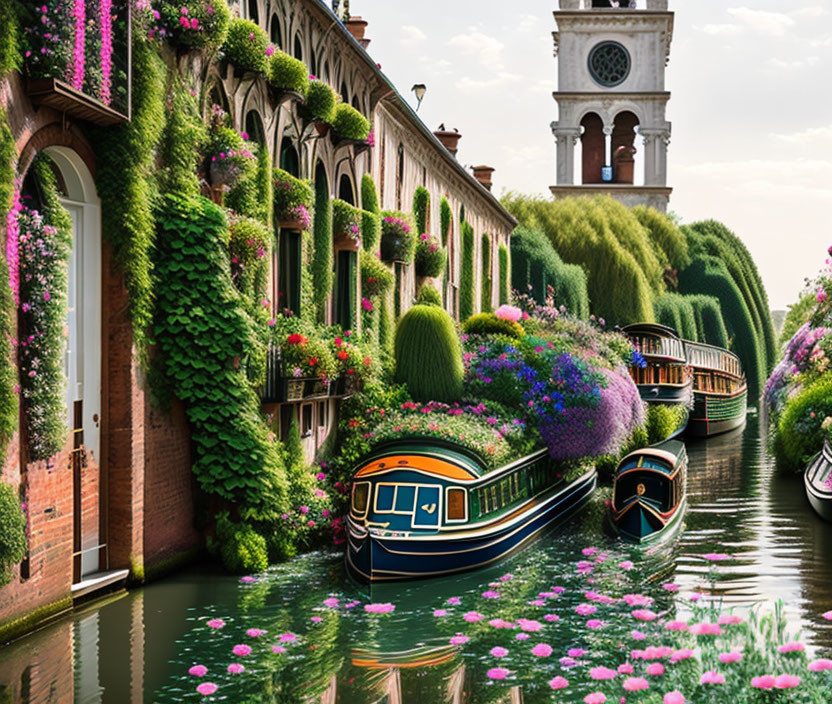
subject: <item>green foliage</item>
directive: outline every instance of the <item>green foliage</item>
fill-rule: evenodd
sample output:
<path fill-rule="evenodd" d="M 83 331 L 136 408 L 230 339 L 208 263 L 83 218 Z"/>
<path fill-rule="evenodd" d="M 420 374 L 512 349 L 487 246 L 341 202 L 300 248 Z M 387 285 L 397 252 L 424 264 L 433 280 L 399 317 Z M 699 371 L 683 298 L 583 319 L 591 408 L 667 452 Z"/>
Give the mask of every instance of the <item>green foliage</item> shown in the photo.
<path fill-rule="evenodd" d="M 682 404 L 647 404 L 647 423 L 648 443 L 653 444 L 663 441 L 679 430 L 687 420 L 689 413 L 688 408 Z"/>
<path fill-rule="evenodd" d="M 214 124 L 210 130 L 208 140 L 209 175 L 212 185 L 216 187 L 232 187 L 255 177 L 257 168 L 256 157 L 248 148 L 241 135 L 235 130 L 227 126 Z"/>
<path fill-rule="evenodd" d="M 239 18 L 233 18 L 230 23 L 227 36 L 222 48 L 224 54 L 236 67 L 264 74 L 267 68 L 267 57 L 266 53 L 269 43 L 268 37 L 263 29 L 256 23 L 250 20 Z"/>
<path fill-rule="evenodd" d="M 492 309 L 491 301 L 492 295 L 492 281 L 491 240 L 489 234 L 483 234 L 481 240 L 481 266 L 482 270 L 481 287 L 481 310 L 489 313 Z"/>
<path fill-rule="evenodd" d="M 501 244 L 498 251 L 499 265 L 499 304 L 504 305 L 509 303 L 510 299 L 509 272 L 509 252 L 507 247 Z"/>
<path fill-rule="evenodd" d="M 217 517 L 217 535 L 221 560 L 225 569 L 234 574 L 248 574 L 262 572 L 268 568 L 268 555 L 266 539 L 259 535 L 249 524 L 232 522 L 226 512 Z"/>
<path fill-rule="evenodd" d="M 270 247 L 272 236 L 267 226 L 254 218 L 237 216 L 231 219 L 229 230 L 229 254 L 231 258 L 231 266 L 232 278 L 236 287 L 250 299 L 254 299 L 256 273 L 258 264 L 265 259 Z"/>
<path fill-rule="evenodd" d="M 314 489 L 313 477 L 307 464 L 300 435 L 297 415 L 293 411 L 285 446 L 285 461 L 287 473 L 295 502 L 304 494 L 311 496 Z"/>
<path fill-rule="evenodd" d="M 67 270 L 72 247 L 72 219 L 61 204 L 54 166 L 48 156 L 40 152 L 31 166 L 41 196 L 40 213 L 25 208 L 19 215 L 20 241 L 19 263 L 20 283 L 20 339 L 19 356 L 21 391 L 30 460 L 44 460 L 59 452 L 66 442 L 66 425 L 64 355 L 66 344 L 64 332 L 67 312 Z"/>
<path fill-rule="evenodd" d="M 159 186 L 162 193 L 173 192 L 197 195 L 201 191 L 197 173 L 197 166 L 200 152 L 207 140 L 207 130 L 199 112 L 197 100 L 188 90 L 182 78 L 175 76 L 167 101 L 167 120 L 160 144 L 162 168 L 159 174 Z"/>
<path fill-rule="evenodd" d="M 225 195 L 224 202 L 225 206 L 239 214 L 255 218 L 264 224 L 270 227 L 272 223 L 273 199 L 271 158 L 265 145 L 258 145 L 256 149 L 256 163 L 253 173 L 247 174 Z"/>
<path fill-rule="evenodd" d="M 493 313 L 484 312 L 468 318 L 463 324 L 462 327 L 463 332 L 469 335 L 502 335 L 517 339 L 521 338 L 526 334 L 523 328 L 519 323 L 512 321 L 499 318 Z"/>
<path fill-rule="evenodd" d="M 181 0 L 159 0 L 153 7 L 161 13 L 160 22 L 165 29 L 167 40 L 176 45 L 197 49 L 215 49 L 222 46 L 227 36 L 230 22 L 230 11 L 226 0 L 214 0 L 210 2 L 188 3 L 189 17 L 199 23 L 196 28 L 181 26 L 180 21 L 182 4 Z"/>
<path fill-rule="evenodd" d="M 443 246 L 447 247 L 452 225 L 453 217 L 452 209 L 447 199 L 443 196 L 440 201 L 440 233 Z"/>
<path fill-rule="evenodd" d="M 826 374 L 802 390 L 788 402 L 778 424 L 774 447 L 779 463 L 795 471 L 803 471 L 809 459 L 822 449 L 825 435 L 822 424 L 826 417 L 832 416 L 832 375 Z"/>
<path fill-rule="evenodd" d="M 13 70 L 18 70 L 22 62 L 21 55 L 18 17 L 13 0 L 3 0 L 0 4 L 0 78 L 4 77 Z"/>
<path fill-rule="evenodd" d="M 362 206 L 365 211 L 376 214 L 380 213 L 377 190 L 373 179 L 370 174 L 363 174 L 361 185 Z"/>
<path fill-rule="evenodd" d="M 309 73 L 305 64 L 301 61 L 279 50 L 275 50 L 269 59 L 268 68 L 268 79 L 270 83 L 280 90 L 297 92 L 306 99 L 309 89 Z"/>
<path fill-rule="evenodd" d="M 435 287 L 432 284 L 426 283 L 419 288 L 417 295 L 416 302 L 419 305 L 429 305 L 442 307 L 442 297 Z"/>
<path fill-rule="evenodd" d="M 678 270 L 687 266 L 690 262 L 687 240 L 681 231 L 668 216 L 652 208 L 644 206 L 637 206 L 631 209 L 633 214 L 647 231 L 655 253 L 661 264 L 666 268 Z"/>
<path fill-rule="evenodd" d="M 345 201 L 338 199 L 332 199 L 332 227 L 333 233 L 337 236 L 341 236 L 348 237 L 355 240 L 360 240 L 361 236 L 361 228 L 362 218 L 361 211 Z"/>
<path fill-rule="evenodd" d="M 460 318 L 465 320 L 473 315 L 474 309 L 474 234 L 472 226 L 466 222 L 461 223 L 461 262 L 459 304 Z"/>
<path fill-rule="evenodd" d="M 308 92 L 306 99 L 306 104 L 300 108 L 301 114 L 308 119 L 315 120 L 320 120 L 329 124 L 333 123 L 335 119 L 337 100 L 336 92 L 327 84 L 319 80 L 310 80 Z"/>
<path fill-rule="evenodd" d="M 11 578 L 11 567 L 22 561 L 26 554 L 27 548 L 26 521 L 17 493 L 12 486 L 0 481 L 0 586 L 7 584 Z"/>
<path fill-rule="evenodd" d="M 276 222 L 297 219 L 297 208 L 303 207 L 308 211 L 312 211 L 314 195 L 313 185 L 310 181 L 298 179 L 282 169 L 277 168 L 273 169 L 273 192 L 274 218 Z"/>
<path fill-rule="evenodd" d="M 361 210 L 361 225 L 362 245 L 365 250 L 375 253 L 378 249 L 381 233 L 381 217 L 377 213 Z"/>
<path fill-rule="evenodd" d="M 790 306 L 787 313 L 779 340 L 780 347 L 787 344 L 802 325 L 811 319 L 817 305 L 816 292 L 805 292 L 796 303 Z"/>
<path fill-rule="evenodd" d="M 427 233 L 423 233 L 419 238 L 416 245 L 414 261 L 416 277 L 439 277 L 445 270 L 447 254 L 445 249 L 441 246 L 435 238 Z"/>
<path fill-rule="evenodd" d="M 693 308 L 696 320 L 699 341 L 720 347 L 728 348 L 729 342 L 727 331 L 725 325 L 719 300 L 713 296 L 697 295 L 690 295 L 685 297 Z"/>
<path fill-rule="evenodd" d="M 384 354 L 391 358 L 393 357 L 394 347 L 395 323 L 392 309 L 391 294 L 385 294 L 380 297 L 379 308 L 379 346 Z"/>
<path fill-rule="evenodd" d="M 363 249 L 360 254 L 361 279 L 362 283 L 362 297 L 370 299 L 384 295 L 391 291 L 395 282 L 395 277 L 392 271 L 375 255 Z"/>
<path fill-rule="evenodd" d="M 223 211 L 205 198 L 168 193 L 160 202 L 157 216 L 158 228 L 157 293 L 159 304 L 155 331 L 164 376 L 174 394 L 184 402 L 190 426 L 194 460 L 193 471 L 200 487 L 207 493 L 239 504 L 242 519 L 272 522 L 287 506 L 287 482 L 278 449 L 269 438 L 268 429 L 261 416 L 259 398 L 244 372 L 251 352 L 256 344 L 251 322 L 242 299 L 231 280 L 227 255 L 228 227 Z"/>
<path fill-rule="evenodd" d="M 132 320 L 133 339 L 142 365 L 147 363 L 148 335 L 152 321 L 154 304 L 152 257 L 155 234 L 152 203 L 155 192 L 155 150 L 165 123 L 164 84 L 163 65 L 153 48 L 143 41 L 133 42 L 132 120 L 117 127 L 96 128 L 90 138 L 96 157 L 96 189 L 101 200 L 102 232 L 112 247 L 117 266 L 124 272 Z"/>
<path fill-rule="evenodd" d="M 563 305 L 568 312 L 582 319 L 589 318 L 589 299 L 587 291 L 587 278 L 581 266 L 565 264 L 555 250 L 543 231 L 536 227 L 532 228 L 522 226 L 515 229 L 510 242 L 512 288 L 520 294 L 529 294 L 539 305 L 545 305 L 551 288 L 555 305 Z"/>
<path fill-rule="evenodd" d="M 429 226 L 427 219 L 430 202 L 430 194 L 428 190 L 421 185 L 415 189 L 413 197 L 413 216 L 416 227 L 416 234 L 420 235 L 429 231 Z"/>
<path fill-rule="evenodd" d="M 396 381 L 406 384 L 413 398 L 418 401 L 430 401 L 453 402 L 459 400 L 462 391 L 463 369 L 461 346 L 452 319 L 442 308 L 435 306 L 416 305 L 401 318 L 397 327 L 395 339 Z"/>
<path fill-rule="evenodd" d="M 4 248 L 0 249 L 0 467 L 5 459 L 5 452 L 17 426 L 18 416 L 18 397 L 15 391 L 17 378 L 12 341 L 16 331 L 16 307 L 9 283 L 9 273 Z M 0 211 L 4 216 L 11 208 L 15 185 L 15 165 L 17 154 L 14 139 L 9 126 L 6 111 L 0 107 Z M 4 13 L 0 9 L 0 18 Z"/>
<path fill-rule="evenodd" d="M 664 290 L 663 269 L 655 254 L 648 232 L 630 211 L 607 196 L 592 198 L 568 198 L 556 201 L 508 193 L 502 201 L 523 226 L 540 228 L 564 261 L 581 266 L 586 274 L 592 313 L 620 325 L 653 320 L 652 298 Z"/>
<path fill-rule="evenodd" d="M 688 297 L 675 293 L 664 293 L 654 301 L 655 318 L 657 322 L 675 329 L 681 338 L 693 341 L 699 341 L 696 317 L 694 310 Z"/>
<path fill-rule="evenodd" d="M 407 214 L 395 211 L 382 211 L 381 216 L 381 256 L 384 261 L 400 261 L 408 264 L 412 262 L 415 254 L 416 238 L 413 232 L 413 223 Z"/>
<path fill-rule="evenodd" d="M 324 321 L 326 305 L 332 288 L 332 261 L 333 257 L 332 226 L 332 203 L 325 183 L 315 183 L 314 249 L 312 268 L 312 280 L 314 291 L 314 300 L 319 321 Z"/>
<path fill-rule="evenodd" d="M 335 110 L 335 114 L 332 125 L 337 135 L 343 138 L 348 139 L 363 141 L 368 138 L 371 128 L 369 120 L 353 107 L 345 103 L 339 103 Z"/>

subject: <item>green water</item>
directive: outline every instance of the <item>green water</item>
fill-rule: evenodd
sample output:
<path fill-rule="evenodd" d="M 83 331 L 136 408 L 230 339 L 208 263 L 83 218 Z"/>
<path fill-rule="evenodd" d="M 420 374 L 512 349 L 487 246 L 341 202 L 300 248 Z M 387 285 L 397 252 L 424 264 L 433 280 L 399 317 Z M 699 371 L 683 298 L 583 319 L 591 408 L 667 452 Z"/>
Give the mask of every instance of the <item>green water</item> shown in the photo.
<path fill-rule="evenodd" d="M 142 703 L 191 701 L 428 704 L 444 702 L 554 701 L 547 681 L 570 670 L 557 661 L 570 649 L 625 639 L 633 625 L 618 607 L 601 607 L 602 631 L 588 633 L 587 616 L 574 613 L 591 581 L 575 572 L 578 560 L 592 561 L 597 588 L 618 595 L 636 590 L 657 598 L 652 609 L 686 611 L 662 585 L 669 582 L 679 586 L 679 595 L 701 592 L 741 611 L 782 600 L 790 626 L 813 645 L 832 648 L 832 624 L 819 616 L 832 608 L 832 527 L 816 518 L 807 505 L 799 478 L 775 474 L 755 417 L 744 430 L 704 442 L 690 443 L 689 504 L 684 533 L 647 553 L 619 545 L 601 531 L 606 491 L 600 491 L 591 506 L 517 556 L 488 570 L 445 580 L 366 588 L 347 581 L 340 555 L 316 553 L 277 567 L 251 584 L 210 571 L 190 571 L 84 611 L 0 649 L 0 702 Z M 544 627 L 525 641 L 515 640 L 519 629 L 495 629 L 486 624 L 492 617 L 538 619 Z M 395 611 L 381 615 L 367 614 L 363 608 L 368 602 L 393 603 Z M 490 682 L 486 670 L 500 664 L 512 672 L 506 682 Z M 194 688 L 207 680 L 219 685 L 216 695 L 203 698 Z M 543 642 L 553 646 L 551 658 L 530 655 L 531 645 Z M 700 557 L 714 551 L 731 556 L 715 568 Z M 276 655 L 271 648 L 285 632 L 298 636 Z M 487 615 L 480 623 L 467 623 L 461 615 L 472 609 Z M 471 641 L 458 648 L 448 643 L 455 633 L 470 635 Z M 250 644 L 253 653 L 236 657 L 231 650 L 237 644 Z M 209 673 L 200 679 L 187 672 L 195 664 L 205 665 Z M 488 652 L 495 646 L 506 647 L 510 655 L 498 660 Z M 581 554 L 586 547 L 597 547 L 605 562 Z M 227 623 L 222 629 L 210 629 L 205 622 L 218 617 Z M 228 674 L 228 664 L 244 664 L 245 673 Z M 530 604 L 557 586 L 565 592 Z M 636 564 L 629 572 L 616 567 L 624 559 Z M 580 691 L 559 701 L 581 701 L 585 690 Z M 267 631 L 260 637 L 245 635 L 250 627 Z M 500 599 L 483 598 L 486 591 L 498 591 Z M 460 597 L 460 605 L 445 605 L 449 597 Z M 435 609 L 447 609 L 449 616 L 434 617 Z M 545 622 L 546 613 L 560 616 L 557 622 Z M 327 599 L 337 599 L 337 606 L 325 606 Z"/>

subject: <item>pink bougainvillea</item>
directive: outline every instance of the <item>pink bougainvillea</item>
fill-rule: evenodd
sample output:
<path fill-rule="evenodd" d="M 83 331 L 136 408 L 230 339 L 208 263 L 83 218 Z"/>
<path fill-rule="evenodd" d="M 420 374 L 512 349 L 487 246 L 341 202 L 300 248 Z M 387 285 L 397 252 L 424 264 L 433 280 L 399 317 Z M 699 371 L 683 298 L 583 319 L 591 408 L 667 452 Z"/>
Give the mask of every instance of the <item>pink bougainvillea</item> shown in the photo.
<path fill-rule="evenodd" d="M 85 71 L 85 33 L 86 13 L 85 0 L 74 0 L 72 10 L 72 18 L 74 22 L 74 42 L 72 62 L 69 68 L 70 72 L 70 83 L 75 90 L 82 90 L 84 81 Z"/>
<path fill-rule="evenodd" d="M 112 18 L 112 0 L 100 0 L 99 12 L 100 20 L 100 62 L 101 80 L 99 92 L 99 99 L 106 105 L 110 105 L 111 99 L 111 84 L 113 41 Z"/>
<path fill-rule="evenodd" d="M 22 206 L 20 195 L 20 179 L 15 180 L 13 193 L 12 204 L 6 220 L 6 247 L 5 251 L 9 275 L 9 285 L 14 297 L 15 304 L 19 306 L 19 216 Z"/>

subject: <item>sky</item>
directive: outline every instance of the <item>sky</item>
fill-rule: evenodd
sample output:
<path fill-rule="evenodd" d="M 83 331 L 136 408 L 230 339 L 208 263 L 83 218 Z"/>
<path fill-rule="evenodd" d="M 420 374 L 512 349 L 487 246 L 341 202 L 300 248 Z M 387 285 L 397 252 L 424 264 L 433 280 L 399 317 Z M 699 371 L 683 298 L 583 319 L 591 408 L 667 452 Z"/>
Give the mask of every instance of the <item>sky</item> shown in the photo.
<path fill-rule="evenodd" d="M 675 28 L 666 86 L 672 93 L 667 116 L 674 126 L 669 155 L 669 183 L 674 189 L 670 207 L 686 223 L 712 218 L 722 221 L 743 239 L 757 262 L 773 309 L 784 309 L 798 298 L 806 277 L 813 277 L 823 264 L 832 235 L 832 0 L 762 0 L 746 4 L 724 0 L 669 0 L 675 14 Z M 488 164 L 495 167 L 494 190 L 498 195 L 507 190 L 548 195 L 555 178 L 555 144 L 548 124 L 558 117 L 552 92 L 557 89 L 557 61 L 553 56 L 554 0 L 421 0 L 417 4 L 400 0 L 351 0 L 351 12 L 368 20 L 369 52 L 405 96 L 416 102 L 409 88 L 423 82 L 428 90 L 418 114 L 433 130 L 441 123 L 462 133 L 458 157 L 463 164 Z"/>

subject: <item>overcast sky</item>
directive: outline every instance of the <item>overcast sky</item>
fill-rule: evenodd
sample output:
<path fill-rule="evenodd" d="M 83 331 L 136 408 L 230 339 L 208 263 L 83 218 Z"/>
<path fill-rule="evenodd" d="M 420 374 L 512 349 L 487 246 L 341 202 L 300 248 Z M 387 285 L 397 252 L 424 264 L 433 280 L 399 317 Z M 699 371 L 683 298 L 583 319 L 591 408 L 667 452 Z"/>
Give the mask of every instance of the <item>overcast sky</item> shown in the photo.
<path fill-rule="evenodd" d="M 677 16 L 668 72 L 668 89 L 673 91 L 667 114 L 674 126 L 669 158 L 669 184 L 675 188 L 670 207 L 686 222 L 709 218 L 721 220 L 743 238 L 759 265 L 773 308 L 783 308 L 795 301 L 805 277 L 817 274 L 832 236 L 832 0 L 762 0 L 744 5 L 723 0 L 669 0 Z M 557 62 L 552 56 L 555 0 L 420 0 L 419 4 L 397 0 L 351 0 L 351 12 L 369 20 L 370 53 L 407 98 L 414 83 L 426 83 L 428 90 L 419 114 L 433 130 L 440 122 L 463 133 L 458 157 L 465 165 L 486 163 L 495 167 L 495 193 L 507 189 L 544 194 L 554 182 L 555 154 L 549 123 L 558 117 L 552 93 L 557 87 Z"/>

